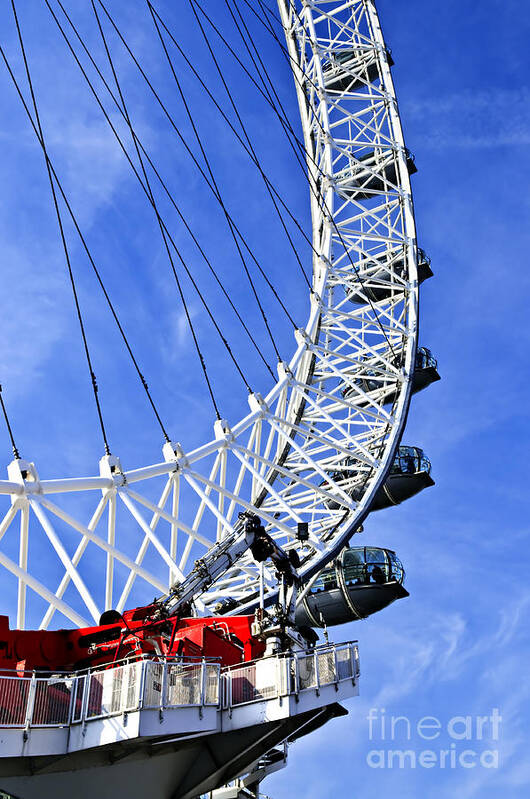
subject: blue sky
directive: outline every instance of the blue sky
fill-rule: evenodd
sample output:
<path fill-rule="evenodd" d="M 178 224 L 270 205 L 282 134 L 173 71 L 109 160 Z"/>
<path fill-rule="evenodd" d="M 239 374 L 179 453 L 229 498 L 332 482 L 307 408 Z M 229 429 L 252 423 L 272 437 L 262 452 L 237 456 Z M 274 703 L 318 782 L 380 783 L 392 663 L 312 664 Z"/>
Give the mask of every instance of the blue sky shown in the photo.
<path fill-rule="evenodd" d="M 404 442 L 423 446 L 432 461 L 436 486 L 403 506 L 371 516 L 359 541 L 394 548 L 405 563 L 410 596 L 365 622 L 334 629 L 334 639 L 359 638 L 362 665 L 361 696 L 347 704 L 351 714 L 292 747 L 290 767 L 263 786 L 276 799 L 295 796 L 374 799 L 384 792 L 396 797 L 519 799 L 530 788 L 527 661 L 530 656 L 527 484 L 528 308 L 530 93 L 529 50 L 530 10 L 513 0 L 450 0 L 444 3 L 379 0 L 383 28 L 396 63 L 393 70 L 407 143 L 419 169 L 413 183 L 419 241 L 432 258 L 435 278 L 422 286 L 422 341 L 438 356 L 442 381 L 414 399 Z M 48 142 L 173 438 L 193 447 L 210 435 L 213 419 L 153 219 L 99 114 L 76 73 L 40 1 L 19 3 Z M 0 373 L 20 449 L 46 477 L 95 473 L 102 450 L 40 154 L 4 71 L 0 71 L 0 175 L 6 201 L 0 205 L 0 238 L 4 292 L 0 322 Z M 306 316 L 306 301 L 296 266 L 255 171 L 181 64 L 182 74 L 229 203 L 253 246 L 300 321 Z M 129 468 L 158 459 L 162 441 L 77 244 L 71 245 L 112 448 Z M 487 715 L 497 706 L 502 717 L 499 741 L 469 741 L 470 749 L 499 748 L 500 768 L 370 769 L 366 759 L 369 751 L 389 746 L 369 740 L 367 716 L 371 707 L 415 721 L 433 715 L 444 725 L 456 716 Z M 234 257 L 221 216 L 125 55 L 116 48 L 117 62 L 141 137 L 153 152 L 222 275 L 233 275 Z M 263 163 L 308 230 L 307 192 L 276 121 L 228 58 L 222 58 Z M 197 299 L 189 300 L 225 416 L 235 420 L 245 408 L 245 391 L 218 347 Z M 114 0 L 113 9 L 188 133 L 182 110 L 143 16 L 129 3 Z M 181 17 L 168 1 L 160 4 L 217 94 L 221 88 L 183 2 Z M 255 35 L 294 124 L 297 114 L 292 81 L 276 47 L 254 26 Z M 222 317 L 256 388 L 264 393 L 271 384 L 227 312 Z M 1 12 L 2 43 L 22 76 L 8 5 Z M 270 298 L 265 301 L 285 355 L 292 350 L 291 332 Z M 453 739 L 445 732 L 432 745 L 415 735 L 410 742 L 399 738 L 394 749 L 448 749 Z M 69 7 L 102 57 L 86 4 L 69 2 Z M 174 226 L 184 253 L 202 269 L 181 227 Z M 249 301 L 239 271 L 230 287 L 241 303 Z M 217 1 L 204 3 L 228 27 Z M 6 465 L 10 458 L 7 436 L 0 431 Z M 309 264 L 309 252 L 298 236 L 301 255 Z M 219 302 L 213 287 L 206 282 L 212 304 Z M 261 328 L 258 339 L 270 356 Z"/>

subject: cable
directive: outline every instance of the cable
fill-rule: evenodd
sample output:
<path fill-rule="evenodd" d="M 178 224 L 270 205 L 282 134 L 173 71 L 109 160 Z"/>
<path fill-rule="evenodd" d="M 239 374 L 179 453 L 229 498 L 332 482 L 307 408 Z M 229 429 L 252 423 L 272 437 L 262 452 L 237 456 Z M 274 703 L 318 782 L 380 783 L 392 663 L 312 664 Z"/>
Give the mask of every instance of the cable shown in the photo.
<path fill-rule="evenodd" d="M 89 78 L 63 29 L 49 4 L 48 0 L 44 0 L 64 39 L 91 91 L 129 164 L 135 176 L 139 182 L 145 194 L 164 230 L 165 235 L 177 254 L 188 276 L 208 314 L 240 373 L 242 374 L 230 350 L 229 346 L 218 327 L 204 298 L 197 285 L 164 221 L 158 211 L 153 197 L 133 163 L 129 154 Z M 126 118 L 116 98 L 110 93 L 125 119 Z M 246 379 L 244 383 L 248 386 Z"/>
<path fill-rule="evenodd" d="M 318 203 L 322 201 L 323 208 L 344 250 L 346 257 L 352 268 L 353 274 L 364 291 L 364 282 L 358 268 L 353 261 L 349 249 L 342 235 L 324 198 L 320 197 L 315 187 L 309 179 L 309 188 Z M 174 44 L 203 88 L 219 111 L 226 122 L 247 153 L 252 157 L 228 118 L 219 105 L 164 22 L 155 8 L 155 13 Z M 369 294 L 365 291 L 367 301 L 374 315 L 375 321 L 388 345 L 390 352 L 395 355 L 394 349 L 382 324 L 377 310 Z M 289 62 L 296 63 L 285 49 L 273 30 L 268 27 L 249 4 L 247 0 L 243 0 L 258 18 L 279 45 Z M 320 259 L 320 255 L 295 218 L 291 216 L 308 243 L 316 257 Z M 312 155 L 304 147 L 304 152 L 313 163 L 322 177 L 326 177 Z M 289 210 L 282 199 L 271 184 L 271 188 L 289 214 Z M 325 136 L 325 132 L 317 116 L 315 117 Z M 302 163 L 303 176 L 307 179 L 307 175 Z M 205 13 L 199 5 L 198 0 L 194 0 L 195 4 Z M 301 86 L 295 74 L 294 74 L 296 82 Z M 315 84 L 308 78 L 309 82 L 316 88 Z M 205 15 L 209 22 L 213 25 L 209 17 Z"/>
<path fill-rule="evenodd" d="M 151 5 L 149 0 L 146 0 L 152 19 L 170 68 L 173 77 L 184 105 L 207 169 L 213 184 L 217 193 L 217 197 L 223 211 L 247 278 L 260 312 L 278 361 L 282 360 L 266 315 L 255 286 L 253 282 L 240 246 L 225 205 L 222 199 L 220 191 L 192 114 L 175 71 Z"/>
<path fill-rule="evenodd" d="M 123 44 L 175 131 L 204 179 L 216 197 L 215 190 L 190 148 L 169 112 L 151 83 L 104 4 L 101 0 L 97 0 L 100 4 Z M 295 329 L 298 327 L 254 254 L 232 216 L 231 221 L 243 244 L 289 320 Z M 221 113 L 253 161 L 252 155 L 239 136 L 224 113 L 211 94 L 206 85 L 200 78 L 174 38 L 163 22 L 155 8 L 155 13 L 166 31 L 177 48 L 181 53 L 207 93 Z M 295 218 L 268 178 L 267 179 L 278 200 L 306 238 L 307 237 L 300 224 Z"/>
<path fill-rule="evenodd" d="M 232 94 L 229 89 L 208 37 L 198 17 L 193 0 L 189 0 L 189 3 L 215 66 L 234 111 L 251 153 L 262 178 L 277 215 L 294 254 L 303 277 L 309 288 L 311 288 L 311 286 L 304 269 L 299 255 L 286 225 L 266 176 L 264 172 L 252 143 L 237 107 Z"/>
<path fill-rule="evenodd" d="M 281 25 L 282 23 L 280 18 L 270 6 L 262 0 L 258 0 L 259 4 L 262 9 L 266 9 L 269 14 Z"/>
<path fill-rule="evenodd" d="M 106 454 L 110 453 L 98 392 L 98 387 L 95 374 L 93 369 L 83 320 L 73 273 L 60 210 L 55 190 L 54 182 L 48 157 L 43 131 L 41 124 L 29 66 L 27 59 L 20 27 L 15 5 L 15 0 L 11 0 L 11 5 L 15 22 L 29 88 L 32 100 L 36 121 L 45 158 L 47 172 L 66 262 L 71 285 L 87 363 L 90 375 L 93 393 Z"/>
<path fill-rule="evenodd" d="M 0 385 L 0 403 L 2 411 L 8 432 L 11 443 L 13 454 L 15 459 L 20 459 L 19 451 L 16 445 L 14 437 L 7 412 L 3 397 L 2 390 L 2 385 Z"/>
<path fill-rule="evenodd" d="M 258 0 L 258 3 L 263 13 L 263 19 L 267 19 L 267 12 L 273 17 L 275 21 L 283 27 L 282 19 L 265 3 L 261 1 L 263 0 Z M 263 23 L 267 28 L 275 37 L 274 30 L 272 25 L 269 21 L 267 25 L 264 21 Z M 244 0 L 247 6 L 249 6 L 255 15 L 258 16 L 254 9 L 249 5 L 248 0 Z M 281 48 L 287 53 L 288 51 L 284 46 L 282 42 L 278 42 Z M 293 1 L 292 5 L 294 13 L 298 16 Z"/>
<path fill-rule="evenodd" d="M 276 379 L 274 374 L 252 334 L 233 302 L 198 240 L 169 189 L 149 155 L 137 134 L 135 133 L 137 143 L 168 198 L 179 216 L 192 240 L 199 251 L 214 279 L 225 297 L 256 351 L 272 378 Z M 66 11 L 61 0 L 56 0 L 77 38 L 121 115 L 125 118 L 124 112 L 102 73 L 87 47 L 77 28 Z M 48 7 L 56 23 L 66 40 L 66 36 L 52 10 Z"/>
<path fill-rule="evenodd" d="M 125 101 L 100 20 L 94 0 L 90 0 L 110 66 L 121 102 L 127 124 L 128 124 L 137 156 L 144 178 L 147 189 L 157 220 L 165 248 L 176 283 L 186 317 L 207 386 L 217 418 L 221 419 L 219 410 L 207 369 L 205 360 L 200 348 L 199 344 L 179 278 L 177 273 L 162 221 L 159 214 L 141 154 L 136 139 Z M 177 254 L 184 265 L 182 257 L 177 249 Z M 228 347 L 230 355 L 232 350 Z"/>

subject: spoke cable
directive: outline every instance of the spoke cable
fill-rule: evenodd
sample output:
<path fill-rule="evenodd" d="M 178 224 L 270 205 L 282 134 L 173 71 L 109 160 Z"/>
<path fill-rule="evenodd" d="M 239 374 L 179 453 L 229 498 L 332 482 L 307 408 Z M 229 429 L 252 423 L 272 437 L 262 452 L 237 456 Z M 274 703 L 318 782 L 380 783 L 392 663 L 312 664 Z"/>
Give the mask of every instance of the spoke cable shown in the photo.
<path fill-rule="evenodd" d="M 18 461 L 20 458 L 19 450 L 16 445 L 12 429 L 3 397 L 3 393 L 2 385 L 0 385 L 0 403 L 4 419 L 7 429 L 11 444 L 14 457 Z"/>
<path fill-rule="evenodd" d="M 90 0 L 105 50 L 128 126 L 152 206 L 155 213 L 164 245 L 175 280 L 199 361 L 201 365 L 206 384 L 213 404 L 217 419 L 221 418 L 204 357 L 201 350 L 182 287 L 174 262 L 161 218 L 155 200 L 141 154 L 132 125 L 123 94 L 96 7 L 94 0 Z M 234 362 L 239 369 L 237 362 L 233 356 L 225 340 L 223 339 Z M 180 253 L 177 249 L 177 254 L 182 264 L 185 265 Z M 215 321 L 216 330 L 220 333 Z"/>
<path fill-rule="evenodd" d="M 218 200 L 223 211 L 232 237 L 248 281 L 262 317 L 264 324 L 279 362 L 281 360 L 278 348 L 273 335 L 264 309 L 253 281 L 225 205 L 223 200 L 208 157 L 203 144 L 194 119 L 171 60 L 151 5 L 149 0 L 146 1 L 153 20 L 154 25 L 158 35 L 173 77 L 176 84 L 202 155 L 206 167 L 216 192 Z"/>
<path fill-rule="evenodd" d="M 11 0 L 11 5 L 30 93 L 45 160 L 48 177 L 59 230 L 75 305 L 86 359 L 91 381 L 93 394 L 95 402 L 104 445 L 105 453 L 110 455 L 110 450 L 103 418 L 101 406 L 98 394 L 98 386 L 95 373 L 93 369 L 87 338 L 74 277 L 60 209 L 56 193 L 45 141 L 30 71 L 15 5 L 15 0 Z"/>
<path fill-rule="evenodd" d="M 250 341 L 272 378 L 276 379 L 271 367 L 265 358 L 262 351 L 216 272 L 212 264 L 175 200 L 173 195 L 159 172 L 140 139 L 135 131 L 136 140 L 143 154 L 165 193 L 184 225 L 192 240 L 199 251 L 209 270 L 233 311 Z M 75 25 L 68 14 L 61 1 L 56 0 L 84 51 L 90 60 L 94 68 L 121 115 L 125 118 L 123 110 L 119 102 L 98 66 Z M 50 10 L 66 41 L 66 36 L 54 14 Z"/>
<path fill-rule="evenodd" d="M 218 200 L 215 190 L 182 134 L 171 115 L 159 96 L 148 77 L 135 56 L 102 0 L 98 1 L 130 56 L 167 118 L 197 168 L 216 198 Z M 245 248 L 256 265 L 277 301 L 282 308 L 285 314 L 295 329 L 299 327 L 294 321 L 286 307 L 251 248 L 232 217 L 231 218 L 232 223 Z M 251 159 L 255 162 L 250 152 L 235 129 L 213 97 L 206 85 L 198 75 L 174 38 L 162 21 L 155 9 L 158 18 L 170 37 L 200 81 L 203 88 L 225 119 L 242 144 Z M 268 178 L 267 179 L 277 198 L 303 234 L 307 238 L 303 228 L 293 215 Z"/>
<path fill-rule="evenodd" d="M 303 277 L 309 288 L 312 288 L 304 269 L 297 249 L 290 234 L 278 205 L 250 138 L 246 127 L 242 119 L 233 96 L 228 86 L 222 71 L 220 67 L 208 37 L 199 19 L 193 0 L 189 0 L 189 3 L 215 66 L 218 74 L 229 99 L 249 148 L 254 161 L 257 166 L 270 198 L 288 241 L 297 261 L 298 265 Z"/>
<path fill-rule="evenodd" d="M 163 228 L 165 235 L 177 254 L 188 276 L 208 314 L 227 348 L 228 344 L 222 335 L 200 290 L 180 252 L 167 226 L 158 211 L 153 197 L 135 166 L 122 140 L 110 118 L 100 98 L 81 63 L 66 34 L 49 4 L 48 0 L 44 0 L 50 11 L 65 41 L 96 101 L 105 119 L 116 139 L 127 161 L 144 192 Z M 123 117 L 126 118 L 120 105 L 113 95 L 114 101 L 120 109 Z M 241 375 L 238 364 L 235 365 Z M 204 371 L 202 360 L 201 367 Z M 247 380 L 244 384 L 248 387 Z"/>
<path fill-rule="evenodd" d="M 100 272 L 97 266 L 68 199 L 61 182 L 54 167 L 53 162 L 49 159 L 52 174 L 75 228 L 107 303 L 135 369 L 138 375 L 156 418 L 162 430 L 165 440 L 170 440 L 153 399 L 147 382 L 140 368 L 124 329 L 119 319 L 117 312 L 105 286 Z M 0 55 L 3 60 L 35 134 L 40 145 L 43 146 L 36 126 L 18 83 L 2 47 L 0 45 Z"/>

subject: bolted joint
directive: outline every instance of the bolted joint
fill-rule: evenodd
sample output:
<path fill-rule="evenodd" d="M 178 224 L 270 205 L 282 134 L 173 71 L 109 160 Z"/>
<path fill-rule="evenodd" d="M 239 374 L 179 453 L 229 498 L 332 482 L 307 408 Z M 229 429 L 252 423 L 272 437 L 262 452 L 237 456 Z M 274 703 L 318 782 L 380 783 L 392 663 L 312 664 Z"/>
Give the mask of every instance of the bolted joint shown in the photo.
<path fill-rule="evenodd" d="M 103 493 L 114 490 L 117 485 L 124 485 L 126 482 L 126 477 L 122 469 L 121 462 L 118 456 L 110 454 L 107 454 L 99 460 L 100 475 L 112 481 L 112 485 L 109 485 L 109 489 L 103 489 Z"/>
<path fill-rule="evenodd" d="M 269 409 L 262 396 L 258 393 L 251 393 L 248 398 L 249 408 L 250 406 L 251 411 L 260 413 L 264 416 L 269 413 Z M 279 369 L 281 362 L 278 362 L 278 368 Z"/>
<path fill-rule="evenodd" d="M 169 463 L 175 462 L 178 468 L 186 467 L 188 463 L 184 450 L 179 442 L 167 441 L 163 446 L 162 450 L 165 461 Z"/>
<path fill-rule="evenodd" d="M 288 364 L 284 361 L 280 361 L 277 366 L 278 375 L 280 382 L 286 379 L 290 383 L 293 379 L 293 375 Z"/>
<path fill-rule="evenodd" d="M 307 350 L 312 346 L 312 342 L 304 328 L 299 328 L 294 331 L 295 340 L 299 344 L 304 344 Z"/>
<path fill-rule="evenodd" d="M 21 493 L 28 494 L 34 494 L 41 493 L 41 488 L 39 476 L 34 463 L 18 458 L 12 461 L 8 466 L 8 476 L 10 481 L 17 483 L 22 487 Z M 12 503 L 16 501 L 16 497 L 12 497 Z"/>
<path fill-rule="evenodd" d="M 220 441 L 223 440 L 230 441 L 228 440 L 233 440 L 233 435 L 227 419 L 217 419 L 214 423 L 214 432 L 216 440 Z"/>

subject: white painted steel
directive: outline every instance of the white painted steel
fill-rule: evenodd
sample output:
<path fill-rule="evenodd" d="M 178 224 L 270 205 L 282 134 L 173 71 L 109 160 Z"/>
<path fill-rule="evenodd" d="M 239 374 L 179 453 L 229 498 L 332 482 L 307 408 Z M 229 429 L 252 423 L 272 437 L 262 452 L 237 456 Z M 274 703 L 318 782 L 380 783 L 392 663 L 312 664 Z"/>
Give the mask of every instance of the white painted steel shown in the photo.
<path fill-rule="evenodd" d="M 0 490 L 12 503 L 0 525 L 0 538 L 14 527 L 20 513 L 18 564 L 0 549 L 0 565 L 18 581 L 18 626 L 28 623 L 27 601 L 36 593 L 48 603 L 40 625 L 47 628 L 57 611 L 74 624 L 85 624 L 105 608 L 131 606 L 168 591 L 216 541 L 234 533 L 239 512 L 246 510 L 259 514 L 267 529 L 283 547 L 297 549 L 301 558 L 300 575 L 308 580 L 344 546 L 368 513 L 372 499 L 388 472 L 406 420 L 417 339 L 418 319 L 417 247 L 407 158 L 384 41 L 373 0 L 278 0 L 299 102 L 310 183 L 313 236 L 313 281 L 307 326 L 296 333 L 296 349 L 290 362 L 279 366 L 278 382 L 264 399 L 258 393 L 249 397 L 250 413 L 232 426 L 225 419 L 214 426 L 214 439 L 188 453 L 177 444 L 164 446 L 164 461 L 135 470 L 124 469 L 116 456 L 101 459 L 99 477 L 41 480 L 33 463 L 13 461 Z M 238 609 L 252 609 L 259 600 L 259 568 L 248 552 L 219 578 L 201 598 L 206 608 L 226 599 L 235 600 Z M 61 578 L 52 577 L 43 556 L 31 553 L 37 539 L 41 554 L 43 531 L 63 569 Z M 356 379 L 366 362 L 385 385 L 385 391 L 364 391 Z M 297 540 L 297 522 L 309 524 L 309 541 L 304 545 Z M 273 600 L 277 589 L 273 580 L 264 580 L 265 601 Z M 390 386 L 396 386 L 396 398 L 391 409 L 382 404 Z M 79 511 L 73 512 L 66 496 L 73 492 L 79 499 Z M 92 587 L 101 576 L 101 588 L 89 590 L 85 576 L 88 569 Z M 64 546 L 61 538 L 76 539 L 73 551 Z M 58 521 L 52 527 L 47 511 Z"/>

